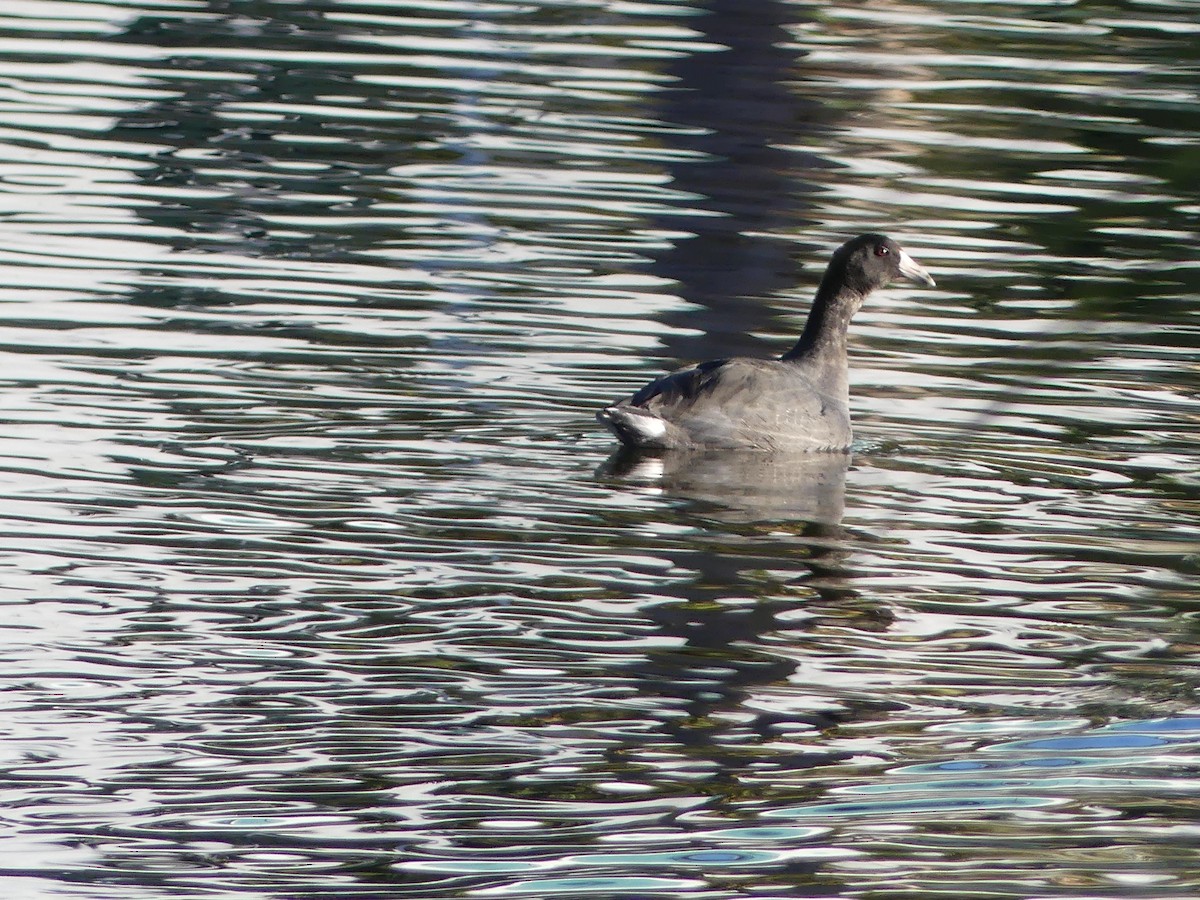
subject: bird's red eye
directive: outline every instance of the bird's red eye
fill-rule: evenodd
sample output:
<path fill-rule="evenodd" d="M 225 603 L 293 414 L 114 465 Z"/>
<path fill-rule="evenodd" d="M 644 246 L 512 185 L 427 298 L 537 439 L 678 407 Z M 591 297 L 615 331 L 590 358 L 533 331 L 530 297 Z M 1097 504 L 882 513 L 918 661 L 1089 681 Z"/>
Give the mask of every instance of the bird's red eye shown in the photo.
<path fill-rule="evenodd" d="M 883 257 L 888 255 L 890 251 L 889 251 L 888 247 L 880 245 L 882 246 L 877 246 L 874 250 L 874 255 L 878 257 Z"/>

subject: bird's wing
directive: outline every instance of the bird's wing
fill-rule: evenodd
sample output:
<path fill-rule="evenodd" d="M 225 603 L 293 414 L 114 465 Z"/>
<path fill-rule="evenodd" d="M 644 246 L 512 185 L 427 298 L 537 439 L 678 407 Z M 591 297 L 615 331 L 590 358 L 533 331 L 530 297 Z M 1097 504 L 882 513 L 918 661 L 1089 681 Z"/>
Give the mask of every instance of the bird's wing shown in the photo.
<path fill-rule="evenodd" d="M 637 407 L 685 432 L 689 443 L 702 446 L 754 446 L 764 448 L 827 449 L 846 445 L 850 419 L 844 404 L 820 391 L 803 373 L 780 361 L 736 358 L 708 362 L 668 374 L 642 388 L 622 405 Z M 785 377 L 781 377 L 780 366 L 788 366 Z"/>
<path fill-rule="evenodd" d="M 682 404 L 689 404 L 718 385 L 722 371 L 738 361 L 725 359 L 706 362 L 690 367 L 683 368 L 650 382 L 625 401 L 629 405 L 641 407 L 656 412 Z"/>

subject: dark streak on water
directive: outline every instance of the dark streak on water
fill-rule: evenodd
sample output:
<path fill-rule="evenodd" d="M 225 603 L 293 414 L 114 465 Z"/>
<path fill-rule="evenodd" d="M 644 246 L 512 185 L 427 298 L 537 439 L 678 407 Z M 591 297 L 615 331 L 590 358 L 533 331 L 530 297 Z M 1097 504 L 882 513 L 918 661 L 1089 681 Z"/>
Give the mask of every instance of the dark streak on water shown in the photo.
<path fill-rule="evenodd" d="M 1200 893 L 1195 818 L 1200 719 L 1195 702 L 1200 489 L 1196 474 L 1199 118 L 1196 3 L 814 3 L 218 2 L 33 4 L 0 9 L 0 319 L 4 404 L 0 435 L 4 834 L 0 881 L 11 898 L 547 897 L 1184 898 Z M 594 407 L 684 359 L 787 347 L 830 247 L 868 228 L 895 233 L 937 274 L 938 292 L 895 289 L 873 299 L 854 325 L 854 460 L 715 455 L 623 461 L 590 419 Z"/>

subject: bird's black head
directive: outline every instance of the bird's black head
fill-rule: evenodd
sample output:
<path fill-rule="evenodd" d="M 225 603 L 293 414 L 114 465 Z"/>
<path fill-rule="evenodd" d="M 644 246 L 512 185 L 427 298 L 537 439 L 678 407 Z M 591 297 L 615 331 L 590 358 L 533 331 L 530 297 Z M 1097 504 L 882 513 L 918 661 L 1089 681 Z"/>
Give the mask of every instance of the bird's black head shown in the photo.
<path fill-rule="evenodd" d="M 834 254 L 824 279 L 822 287 L 835 293 L 850 292 L 862 297 L 898 278 L 904 278 L 931 286 L 935 285 L 934 280 L 925 269 L 910 256 L 892 239 L 880 234 L 864 234 L 842 245 Z"/>

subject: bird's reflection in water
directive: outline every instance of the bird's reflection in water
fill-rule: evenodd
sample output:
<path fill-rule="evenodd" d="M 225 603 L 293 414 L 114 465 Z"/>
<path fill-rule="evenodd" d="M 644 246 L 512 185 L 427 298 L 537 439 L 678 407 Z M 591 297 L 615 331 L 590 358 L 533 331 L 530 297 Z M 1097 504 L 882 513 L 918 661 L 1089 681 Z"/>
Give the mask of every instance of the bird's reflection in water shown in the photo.
<path fill-rule="evenodd" d="M 666 494 L 711 505 L 714 517 L 730 522 L 797 521 L 836 526 L 841 522 L 844 509 L 845 478 L 851 456 L 844 453 L 766 453 L 751 451 L 667 451 L 651 454 L 624 449 L 611 456 L 602 469 L 605 474 L 635 483 L 650 483 L 660 487 Z"/>

